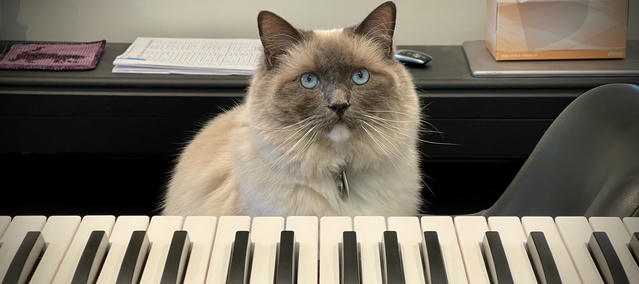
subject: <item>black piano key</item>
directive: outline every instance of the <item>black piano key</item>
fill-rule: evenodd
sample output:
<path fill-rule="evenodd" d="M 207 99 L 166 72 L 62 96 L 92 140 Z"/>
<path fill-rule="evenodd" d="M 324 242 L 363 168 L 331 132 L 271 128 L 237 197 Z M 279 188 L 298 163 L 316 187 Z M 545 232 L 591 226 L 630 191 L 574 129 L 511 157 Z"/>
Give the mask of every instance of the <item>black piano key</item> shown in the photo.
<path fill-rule="evenodd" d="M 229 270 L 227 276 L 226 284 L 245 284 L 248 277 L 249 243 L 249 231 L 237 231 L 235 237 L 231 254 L 229 265 Z"/>
<path fill-rule="evenodd" d="M 630 242 L 629 243 L 629 247 L 636 261 L 639 263 L 639 232 L 634 232 L 631 236 Z"/>
<path fill-rule="evenodd" d="M 116 282 L 118 284 L 128 284 L 137 283 L 142 269 L 142 265 L 144 262 L 149 246 L 149 240 L 146 231 L 134 231 L 131 236 L 120 268 L 118 274 Z"/>
<path fill-rule="evenodd" d="M 71 283 L 74 284 L 79 284 L 94 283 L 99 269 L 107 249 L 108 245 L 107 235 L 105 231 L 92 231 L 86 245 L 83 251 L 77 266 Z"/>
<path fill-rule="evenodd" d="M 538 231 L 534 231 L 529 234 L 527 241 L 528 250 L 531 255 L 532 260 L 538 278 L 542 284 L 549 284 L 562 283 L 555 261 L 547 241 L 543 232 Z"/>
<path fill-rule="evenodd" d="M 282 231 L 280 237 L 278 256 L 276 267 L 276 279 L 275 284 L 295 284 L 295 246 L 294 231 Z"/>
<path fill-rule="evenodd" d="M 182 230 L 173 232 L 173 234 L 171 242 L 165 263 L 160 283 L 163 284 L 173 284 L 181 282 L 190 246 L 190 242 L 187 231 Z"/>
<path fill-rule="evenodd" d="M 425 231 L 424 234 L 425 262 L 425 266 L 427 281 L 427 283 L 432 284 L 443 284 L 448 283 L 447 280 L 446 272 L 441 249 L 437 233 L 436 231 Z"/>
<path fill-rule="evenodd" d="M 341 256 L 341 284 L 360 284 L 361 279 L 360 274 L 360 267 L 359 260 L 357 239 L 356 232 L 352 231 L 344 231 L 343 234 L 343 238 Z"/>
<path fill-rule="evenodd" d="M 383 246 L 384 270 L 384 276 L 386 284 L 404 284 L 405 282 L 400 251 L 397 237 L 397 233 L 394 231 L 385 231 L 383 234 L 383 241 L 382 248 Z"/>
<path fill-rule="evenodd" d="M 624 284 L 629 282 L 621 263 L 606 233 L 604 232 L 593 232 L 589 241 L 588 246 L 592 255 L 597 263 L 600 272 L 607 283 Z"/>
<path fill-rule="evenodd" d="M 25 283 L 28 277 L 32 271 L 37 260 L 41 254 L 45 246 L 45 242 L 40 231 L 29 231 L 25 236 L 10 264 L 2 282 L 4 284 Z"/>
<path fill-rule="evenodd" d="M 505 284 L 511 284 L 514 282 L 512 276 L 503 246 L 498 232 L 494 231 L 489 231 L 484 234 L 483 246 L 487 263 L 489 267 L 492 283 Z"/>

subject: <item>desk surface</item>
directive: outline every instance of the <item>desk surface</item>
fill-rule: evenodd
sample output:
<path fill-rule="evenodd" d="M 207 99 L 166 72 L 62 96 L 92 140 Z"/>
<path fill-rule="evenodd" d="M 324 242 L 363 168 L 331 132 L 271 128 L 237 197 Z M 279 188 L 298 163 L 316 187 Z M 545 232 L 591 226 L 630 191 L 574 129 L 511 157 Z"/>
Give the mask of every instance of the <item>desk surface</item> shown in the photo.
<path fill-rule="evenodd" d="M 243 89 L 248 87 L 249 76 L 170 75 L 130 74 L 115 74 L 111 73 L 113 59 L 127 48 L 128 43 L 107 43 L 106 49 L 96 69 L 91 71 L 66 71 L 62 72 L 40 71 L 0 71 L 0 85 L 13 86 L 23 85 L 34 86 L 67 87 L 102 87 L 133 88 L 156 87 L 200 89 Z M 588 89 L 604 84 L 613 83 L 639 83 L 639 76 L 623 77 L 577 77 L 547 78 L 477 78 L 472 76 L 462 46 L 402 46 L 399 48 L 409 48 L 419 50 L 430 54 L 433 58 L 426 68 L 410 68 L 416 87 L 424 90 L 445 89 L 501 89 L 552 88 L 563 89 L 567 88 Z M 0 42 L 0 50 L 4 49 L 6 42 Z"/>

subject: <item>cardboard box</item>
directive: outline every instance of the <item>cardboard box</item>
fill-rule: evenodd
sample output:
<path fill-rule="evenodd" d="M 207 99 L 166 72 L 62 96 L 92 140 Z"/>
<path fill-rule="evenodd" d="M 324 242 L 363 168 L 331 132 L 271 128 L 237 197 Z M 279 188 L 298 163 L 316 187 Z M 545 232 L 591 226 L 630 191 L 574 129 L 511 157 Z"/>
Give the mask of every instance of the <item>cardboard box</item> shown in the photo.
<path fill-rule="evenodd" d="M 496 60 L 521 60 L 566 59 L 619 58 L 625 58 L 626 50 L 626 34 L 628 18 L 628 0 L 487 0 L 487 23 L 486 46 Z"/>

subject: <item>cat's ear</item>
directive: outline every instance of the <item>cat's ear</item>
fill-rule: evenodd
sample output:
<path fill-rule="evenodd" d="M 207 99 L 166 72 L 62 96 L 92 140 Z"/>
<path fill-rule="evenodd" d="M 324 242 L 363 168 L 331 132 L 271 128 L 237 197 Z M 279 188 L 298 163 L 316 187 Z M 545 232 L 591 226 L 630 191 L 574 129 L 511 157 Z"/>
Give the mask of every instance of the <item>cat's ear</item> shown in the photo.
<path fill-rule="evenodd" d="M 258 24 L 259 34 L 264 50 L 267 67 L 270 68 L 278 64 L 278 57 L 286 52 L 286 50 L 302 40 L 302 34 L 288 22 L 277 15 L 269 11 L 261 11 L 258 15 Z"/>
<path fill-rule="evenodd" d="M 379 44 L 387 56 L 392 57 L 393 49 L 393 38 L 396 20 L 396 6 L 391 0 L 382 4 L 372 11 L 355 29 L 355 33 L 372 39 Z"/>

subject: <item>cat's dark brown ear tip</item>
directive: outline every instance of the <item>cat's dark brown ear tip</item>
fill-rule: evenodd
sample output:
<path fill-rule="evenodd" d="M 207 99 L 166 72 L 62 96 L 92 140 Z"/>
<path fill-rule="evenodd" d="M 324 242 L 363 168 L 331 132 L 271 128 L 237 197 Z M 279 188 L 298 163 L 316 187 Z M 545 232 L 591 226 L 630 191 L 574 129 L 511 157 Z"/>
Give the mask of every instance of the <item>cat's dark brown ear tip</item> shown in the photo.
<path fill-rule="evenodd" d="M 263 45 L 266 63 L 269 68 L 277 64 L 278 59 L 277 57 L 285 53 L 286 50 L 301 40 L 302 36 L 298 30 L 285 20 L 273 12 L 267 11 L 260 11 L 257 18 L 258 24 L 259 35 Z"/>
<path fill-rule="evenodd" d="M 393 49 L 393 38 L 396 21 L 396 5 L 391 1 L 387 1 L 375 8 L 355 29 L 355 33 L 372 39 L 380 45 L 385 52 L 386 57 L 392 57 Z"/>
<path fill-rule="evenodd" d="M 392 1 L 388 1 L 383 3 L 379 6 L 378 5 L 378 9 L 382 8 L 383 9 L 391 9 L 392 13 L 395 14 L 396 14 L 396 9 L 397 11 L 396 4 Z"/>
<path fill-rule="evenodd" d="M 263 10 L 259 12 L 258 15 L 257 20 L 258 18 L 258 23 L 264 20 L 266 16 L 267 17 L 279 17 L 276 14 L 270 11 L 266 10 Z"/>
<path fill-rule="evenodd" d="M 264 10 L 263 10 L 258 13 L 257 21 L 258 25 L 258 30 L 260 31 L 260 35 L 265 22 L 266 21 L 268 21 L 268 19 L 280 18 L 276 14 L 270 11 Z"/>
<path fill-rule="evenodd" d="M 371 12 L 371 14 L 378 13 L 385 13 L 390 16 L 391 16 L 393 20 L 396 18 L 396 13 L 397 9 L 396 4 L 392 1 L 388 1 L 381 4 Z"/>

